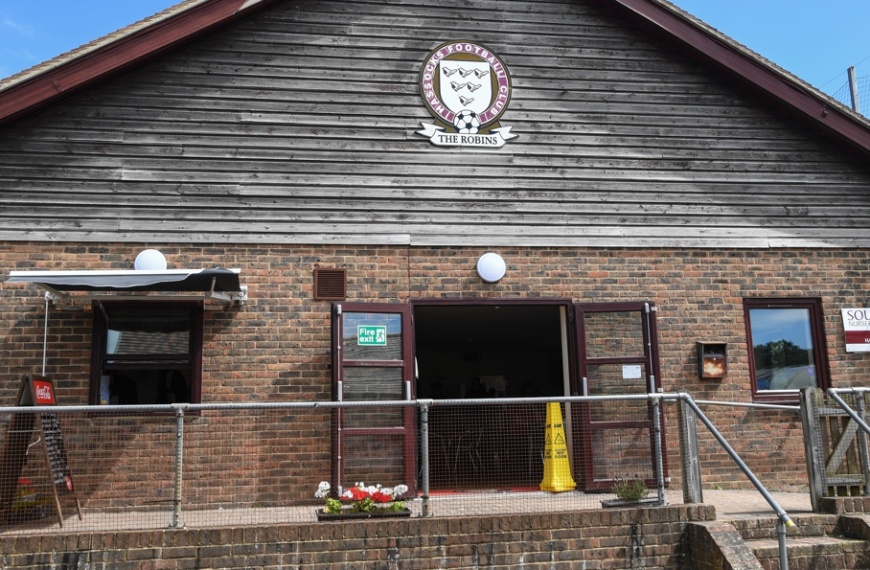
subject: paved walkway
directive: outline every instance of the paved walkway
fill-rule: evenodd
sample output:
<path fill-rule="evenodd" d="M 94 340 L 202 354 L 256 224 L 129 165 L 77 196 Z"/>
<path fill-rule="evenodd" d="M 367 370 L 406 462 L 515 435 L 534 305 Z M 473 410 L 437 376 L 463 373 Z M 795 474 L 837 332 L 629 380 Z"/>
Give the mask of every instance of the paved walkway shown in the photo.
<path fill-rule="evenodd" d="M 548 493 L 531 491 L 527 492 L 478 492 L 437 495 L 430 499 L 430 514 L 437 516 L 495 515 L 518 512 L 547 512 L 599 508 L 600 500 L 608 496 L 577 493 Z M 0 530 L 0 535 L 33 534 L 70 534 L 84 532 L 159 529 L 172 527 L 171 513 L 164 509 L 157 511 L 85 512 L 82 520 L 68 512 L 62 528 L 51 515 L 41 520 Z M 180 521 L 185 528 L 212 528 L 316 522 L 315 506 L 304 507 L 236 508 L 193 510 L 183 510 Z M 718 520 L 758 517 L 776 517 L 775 512 L 759 492 L 752 490 L 703 490 L 704 503 L 715 506 Z M 771 495 L 790 516 L 812 513 L 809 494 L 776 492 Z M 667 491 L 668 504 L 682 504 L 682 492 L 676 488 Z M 417 500 L 406 503 L 414 516 L 421 516 L 422 501 Z"/>
<path fill-rule="evenodd" d="M 769 516 L 776 516 L 775 512 L 760 493 L 754 490 L 721 491 L 717 490 L 703 490 L 703 498 L 705 503 L 715 505 L 717 518 L 721 520 Z M 773 492 L 772 496 L 780 506 L 788 515 L 805 514 L 812 514 L 812 507 L 809 492 L 799 493 Z"/>

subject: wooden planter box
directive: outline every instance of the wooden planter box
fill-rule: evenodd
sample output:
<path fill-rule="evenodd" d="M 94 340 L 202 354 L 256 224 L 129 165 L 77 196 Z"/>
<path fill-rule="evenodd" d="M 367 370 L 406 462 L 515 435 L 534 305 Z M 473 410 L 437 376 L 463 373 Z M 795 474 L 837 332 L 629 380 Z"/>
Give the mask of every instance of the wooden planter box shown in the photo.
<path fill-rule="evenodd" d="M 602 500 L 601 504 L 603 508 L 618 508 L 622 507 L 627 508 L 633 507 L 656 506 L 658 505 L 658 497 L 646 497 L 646 498 L 635 500 L 628 500 L 616 499 Z"/>

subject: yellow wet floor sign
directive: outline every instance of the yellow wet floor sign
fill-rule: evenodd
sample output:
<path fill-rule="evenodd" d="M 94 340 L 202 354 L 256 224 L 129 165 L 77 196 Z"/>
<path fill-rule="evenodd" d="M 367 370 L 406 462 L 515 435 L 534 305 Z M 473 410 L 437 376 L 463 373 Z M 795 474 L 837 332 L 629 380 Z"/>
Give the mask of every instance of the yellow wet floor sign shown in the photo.
<path fill-rule="evenodd" d="M 539 488 L 543 491 L 558 492 L 569 491 L 576 488 L 576 484 L 572 477 L 560 404 L 556 402 L 547 403 L 544 457 L 544 476 Z"/>

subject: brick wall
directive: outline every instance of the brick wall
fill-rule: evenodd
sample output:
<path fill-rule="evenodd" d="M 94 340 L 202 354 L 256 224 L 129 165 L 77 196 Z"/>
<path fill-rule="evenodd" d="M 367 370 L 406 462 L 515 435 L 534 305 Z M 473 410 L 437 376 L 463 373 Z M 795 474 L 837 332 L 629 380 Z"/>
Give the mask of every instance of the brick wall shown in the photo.
<path fill-rule="evenodd" d="M 662 383 L 666 391 L 689 390 L 696 398 L 743 402 L 751 400 L 742 298 L 757 296 L 806 296 L 822 298 L 831 375 L 834 386 L 865 385 L 870 377 L 870 359 L 864 354 L 845 354 L 840 311 L 843 306 L 864 306 L 870 286 L 870 264 L 864 250 L 787 250 L 741 251 L 522 248 L 497 250 L 507 262 L 506 278 L 496 284 L 483 283 L 474 273 L 475 262 L 484 250 L 473 248 L 350 247 L 344 246 L 196 246 L 108 244 L 92 245 L 9 243 L 0 246 L 0 267 L 7 270 L 129 269 L 141 248 L 156 247 L 166 254 L 170 268 L 223 266 L 242 268 L 242 282 L 248 286 L 250 300 L 244 306 L 227 309 L 210 303 L 206 310 L 203 383 L 203 402 L 326 400 L 331 398 L 330 303 L 312 300 L 313 270 L 316 266 L 348 269 L 348 301 L 405 303 L 414 298 L 569 298 L 579 302 L 651 300 L 657 304 Z M 794 413 L 712 407 L 707 411 L 732 444 L 764 482 L 783 489 L 806 484 L 800 418 Z M 45 305 L 40 293 L 32 286 L 0 284 L 0 402 L 12 404 L 21 376 L 41 371 Z M 89 306 L 50 307 L 46 374 L 54 378 L 62 404 L 83 403 L 87 400 L 92 316 Z M 701 429 L 702 466 L 705 486 L 746 486 L 745 478 Z M 699 339 L 728 342 L 728 376 L 718 380 L 698 380 L 694 345 Z M 678 466 L 675 430 L 667 438 L 674 466 Z M 677 482 L 678 468 L 670 469 Z"/>
<path fill-rule="evenodd" d="M 226 528 L 211 530 L 175 530 L 0 538 L 0 568 L 26 570 L 89 568 L 112 570 L 246 568 L 272 569 L 341 568 L 360 570 L 446 568 L 534 569 L 620 569 L 624 568 L 679 569 L 682 560 L 681 541 L 687 522 L 714 520 L 714 508 L 702 506 L 678 506 L 635 510 L 627 509 L 490 517 L 392 519 L 380 521 L 328 522 L 302 525 Z"/>

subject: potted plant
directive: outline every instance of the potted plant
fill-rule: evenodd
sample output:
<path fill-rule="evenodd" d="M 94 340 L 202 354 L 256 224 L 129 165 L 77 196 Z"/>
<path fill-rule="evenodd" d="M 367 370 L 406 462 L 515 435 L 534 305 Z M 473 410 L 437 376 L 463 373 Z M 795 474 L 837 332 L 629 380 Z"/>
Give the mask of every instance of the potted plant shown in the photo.
<path fill-rule="evenodd" d="M 321 481 L 314 496 L 324 500 L 324 506 L 316 511 L 318 520 L 329 520 L 359 518 L 390 517 L 409 517 L 411 512 L 399 498 L 408 491 L 407 486 L 384 487 L 380 485 L 372 485 L 368 486 L 361 482 L 341 493 L 337 498 L 330 496 L 331 486 L 327 481 Z"/>
<path fill-rule="evenodd" d="M 642 478 L 636 476 L 633 478 L 617 478 L 612 488 L 612 492 L 616 495 L 616 499 L 601 500 L 602 507 L 613 507 L 628 506 L 651 503 L 657 503 L 657 498 L 647 498 L 649 491 L 645 482 Z"/>

